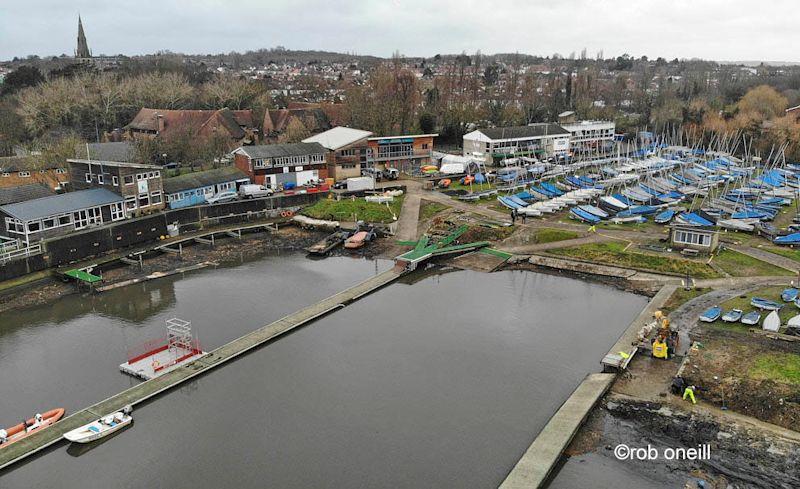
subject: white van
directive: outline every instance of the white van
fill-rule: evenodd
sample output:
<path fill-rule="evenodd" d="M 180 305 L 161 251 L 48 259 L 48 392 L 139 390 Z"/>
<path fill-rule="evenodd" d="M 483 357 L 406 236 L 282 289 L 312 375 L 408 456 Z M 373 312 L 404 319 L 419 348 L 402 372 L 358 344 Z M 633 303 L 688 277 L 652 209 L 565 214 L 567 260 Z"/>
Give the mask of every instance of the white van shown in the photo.
<path fill-rule="evenodd" d="M 244 185 L 241 185 L 238 191 L 241 197 L 250 199 L 264 197 L 269 196 L 273 194 L 273 190 L 264 186 L 260 185 L 252 184 L 248 184 Z"/>

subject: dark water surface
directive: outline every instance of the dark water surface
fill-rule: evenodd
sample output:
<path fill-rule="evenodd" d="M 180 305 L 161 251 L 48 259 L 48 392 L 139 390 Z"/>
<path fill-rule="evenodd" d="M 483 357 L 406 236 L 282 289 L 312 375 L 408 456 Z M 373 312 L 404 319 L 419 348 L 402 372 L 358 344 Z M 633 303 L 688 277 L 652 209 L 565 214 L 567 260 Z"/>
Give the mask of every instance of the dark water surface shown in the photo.
<path fill-rule="evenodd" d="M 561 277 L 512 271 L 489 274 L 461 271 L 415 277 L 417 283 L 399 282 L 135 409 L 135 425 L 101 444 L 82 447 L 60 445 L 0 475 L 0 488 L 96 488 L 133 487 L 204 488 L 496 487 L 549 418 L 588 372 L 598 371 L 603 356 L 647 300 L 606 286 Z M 73 412 L 134 383 L 117 369 L 129 346 L 162 333 L 164 319 L 175 316 L 191 320 L 208 350 L 387 268 L 391 263 L 339 258 L 313 262 L 299 255 L 285 255 L 178 278 L 167 278 L 93 297 L 71 296 L 51 306 L 0 316 L 0 425 L 12 424 L 24 416 L 59 405 Z"/>

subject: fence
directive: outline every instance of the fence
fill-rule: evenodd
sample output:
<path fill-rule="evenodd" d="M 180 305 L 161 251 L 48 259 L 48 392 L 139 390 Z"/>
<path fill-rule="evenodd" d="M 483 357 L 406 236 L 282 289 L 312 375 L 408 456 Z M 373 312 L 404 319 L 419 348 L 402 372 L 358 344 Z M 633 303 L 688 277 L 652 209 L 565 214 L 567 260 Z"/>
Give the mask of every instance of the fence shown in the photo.
<path fill-rule="evenodd" d="M 42 247 L 39 243 L 23 247 L 22 248 L 18 242 L 16 244 L 8 245 L 4 243 L 0 250 L 0 264 L 4 264 L 14 259 L 25 258 L 42 253 Z"/>

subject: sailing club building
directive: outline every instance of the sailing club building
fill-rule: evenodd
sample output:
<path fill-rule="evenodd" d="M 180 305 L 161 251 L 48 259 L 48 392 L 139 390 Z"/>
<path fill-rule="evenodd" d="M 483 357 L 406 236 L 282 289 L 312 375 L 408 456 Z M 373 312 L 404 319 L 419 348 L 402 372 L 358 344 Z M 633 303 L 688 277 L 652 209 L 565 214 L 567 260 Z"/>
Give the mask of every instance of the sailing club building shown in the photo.
<path fill-rule="evenodd" d="M 563 157 L 568 154 L 570 146 L 570 132 L 557 124 L 547 123 L 539 123 L 530 125 L 479 129 L 463 135 L 463 155 L 484 160 L 486 165 L 495 165 L 506 158 L 525 157 L 534 157 L 540 159 Z"/>
<path fill-rule="evenodd" d="M 253 183 L 276 189 L 288 183 L 297 186 L 302 186 L 311 181 L 322 180 L 328 177 L 327 159 L 326 157 L 328 150 L 317 142 L 305 142 L 299 143 L 244 146 L 238 148 L 232 152 L 235 166 L 250 178 Z"/>

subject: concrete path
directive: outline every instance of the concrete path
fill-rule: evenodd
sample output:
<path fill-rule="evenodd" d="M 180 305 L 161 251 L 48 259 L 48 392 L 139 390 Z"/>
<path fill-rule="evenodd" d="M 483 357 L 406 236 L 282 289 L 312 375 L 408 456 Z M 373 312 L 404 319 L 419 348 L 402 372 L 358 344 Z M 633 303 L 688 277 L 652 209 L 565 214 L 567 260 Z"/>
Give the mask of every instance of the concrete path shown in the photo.
<path fill-rule="evenodd" d="M 406 185 L 406 194 L 404 198 L 397 224 L 397 230 L 394 237 L 398 240 L 410 241 L 418 239 L 417 232 L 421 199 L 422 187 L 421 183 L 413 180 L 405 180 L 401 182 Z"/>
<path fill-rule="evenodd" d="M 589 374 L 573 393 L 559 409 L 539 434 L 500 486 L 500 489 L 532 489 L 540 487 L 546 482 L 553 468 L 595 404 L 605 393 L 615 378 L 615 374 L 598 374 Z"/>

